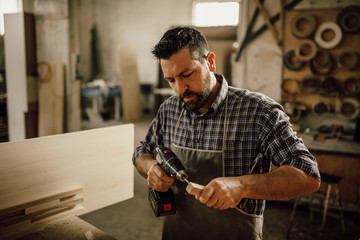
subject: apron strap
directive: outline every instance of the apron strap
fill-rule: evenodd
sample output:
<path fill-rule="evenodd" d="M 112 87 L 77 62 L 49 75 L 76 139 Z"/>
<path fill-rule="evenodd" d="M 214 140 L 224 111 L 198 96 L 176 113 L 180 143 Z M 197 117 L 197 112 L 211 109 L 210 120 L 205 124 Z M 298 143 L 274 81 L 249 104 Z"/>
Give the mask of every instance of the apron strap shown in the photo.
<path fill-rule="evenodd" d="M 173 145 L 175 142 L 175 138 L 177 131 L 179 123 L 185 109 L 186 108 L 183 108 L 178 119 L 174 130 L 173 139 Z"/>
<path fill-rule="evenodd" d="M 225 177 L 225 149 L 226 139 L 227 123 L 227 119 L 228 103 L 228 95 L 227 93 L 226 100 L 225 110 L 224 123 L 223 137 L 222 152 L 222 169 L 223 177 Z"/>

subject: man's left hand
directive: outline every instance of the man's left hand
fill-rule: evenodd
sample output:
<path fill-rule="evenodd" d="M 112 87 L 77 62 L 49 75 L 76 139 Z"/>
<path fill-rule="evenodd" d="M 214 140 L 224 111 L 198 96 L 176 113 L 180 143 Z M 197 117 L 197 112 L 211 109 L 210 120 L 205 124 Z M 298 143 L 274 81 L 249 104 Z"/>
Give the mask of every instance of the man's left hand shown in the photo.
<path fill-rule="evenodd" d="M 217 178 L 212 180 L 209 184 L 205 186 L 200 195 L 196 196 L 196 199 L 205 204 L 209 207 L 213 207 L 218 209 L 223 210 L 236 207 L 242 198 L 241 195 L 241 185 L 239 179 L 235 177 L 223 177 Z"/>

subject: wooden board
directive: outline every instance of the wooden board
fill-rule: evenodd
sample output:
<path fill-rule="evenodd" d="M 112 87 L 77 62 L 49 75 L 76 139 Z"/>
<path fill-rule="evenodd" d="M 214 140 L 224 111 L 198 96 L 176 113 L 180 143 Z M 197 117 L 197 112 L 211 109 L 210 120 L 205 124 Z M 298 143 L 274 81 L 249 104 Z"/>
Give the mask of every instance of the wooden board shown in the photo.
<path fill-rule="evenodd" d="M 63 133 L 64 121 L 64 65 L 59 63 L 51 63 L 43 62 L 39 64 L 39 113 L 38 136 L 46 136 L 50 135 Z"/>
<path fill-rule="evenodd" d="M 50 205 L 56 205 L 56 195 L 62 201 L 70 198 L 73 192 L 82 196 L 75 196 L 76 209 L 70 209 L 70 215 L 81 215 L 133 197 L 133 166 L 131 161 L 134 148 L 134 124 L 127 124 L 118 126 L 37 138 L 22 141 L 0 144 L 0 212 L 3 216 L 14 213 L 19 206 L 32 211 L 37 208 L 47 210 Z M 48 222 L 60 219 L 55 215 L 51 214 L 49 218 L 42 219 L 38 225 L 44 225 Z M 68 213 L 61 212 L 60 218 L 69 217 Z M 67 200 L 62 203 L 67 204 Z"/>
<path fill-rule="evenodd" d="M 140 92 L 140 88 L 138 75 L 137 62 L 137 57 L 136 49 L 134 45 L 128 45 L 124 44 L 120 46 L 118 51 L 121 87 L 122 106 L 123 112 L 123 120 L 126 122 L 133 122 L 139 120 L 141 117 Z"/>
<path fill-rule="evenodd" d="M 67 130 L 68 132 L 72 132 L 81 130 L 81 84 L 80 80 L 74 80 L 76 81 L 71 81 L 71 93 L 69 94 L 70 102 L 70 108 L 67 112 L 68 115 L 69 113 L 69 117 L 67 119 Z"/>

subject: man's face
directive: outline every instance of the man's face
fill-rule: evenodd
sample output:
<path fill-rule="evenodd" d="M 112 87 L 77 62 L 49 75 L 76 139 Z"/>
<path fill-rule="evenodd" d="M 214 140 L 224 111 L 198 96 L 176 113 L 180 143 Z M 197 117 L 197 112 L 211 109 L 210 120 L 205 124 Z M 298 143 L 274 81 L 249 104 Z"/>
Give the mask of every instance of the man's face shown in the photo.
<path fill-rule="evenodd" d="M 160 62 L 165 78 L 168 82 L 179 98 L 183 100 L 192 110 L 200 110 L 205 107 L 210 96 L 215 83 L 212 80 L 210 72 L 214 72 L 208 67 L 210 66 L 209 59 L 209 54 L 203 62 L 192 59 L 188 48 L 183 48 L 168 59 L 161 59 Z M 211 61 L 215 59 L 210 59 Z"/>

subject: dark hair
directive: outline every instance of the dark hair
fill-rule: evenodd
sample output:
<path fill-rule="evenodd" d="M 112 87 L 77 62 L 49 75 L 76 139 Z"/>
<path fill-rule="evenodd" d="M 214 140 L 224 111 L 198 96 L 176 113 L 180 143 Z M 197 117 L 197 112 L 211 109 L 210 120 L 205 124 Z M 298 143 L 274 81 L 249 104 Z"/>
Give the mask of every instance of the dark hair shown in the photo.
<path fill-rule="evenodd" d="M 192 59 L 196 59 L 202 61 L 207 54 L 209 50 L 208 48 L 208 44 L 204 36 L 200 32 L 193 28 L 181 26 L 174 28 L 165 32 L 160 41 L 156 44 L 151 52 L 157 59 L 168 59 L 177 52 L 185 47 L 188 47 L 191 55 Z"/>

